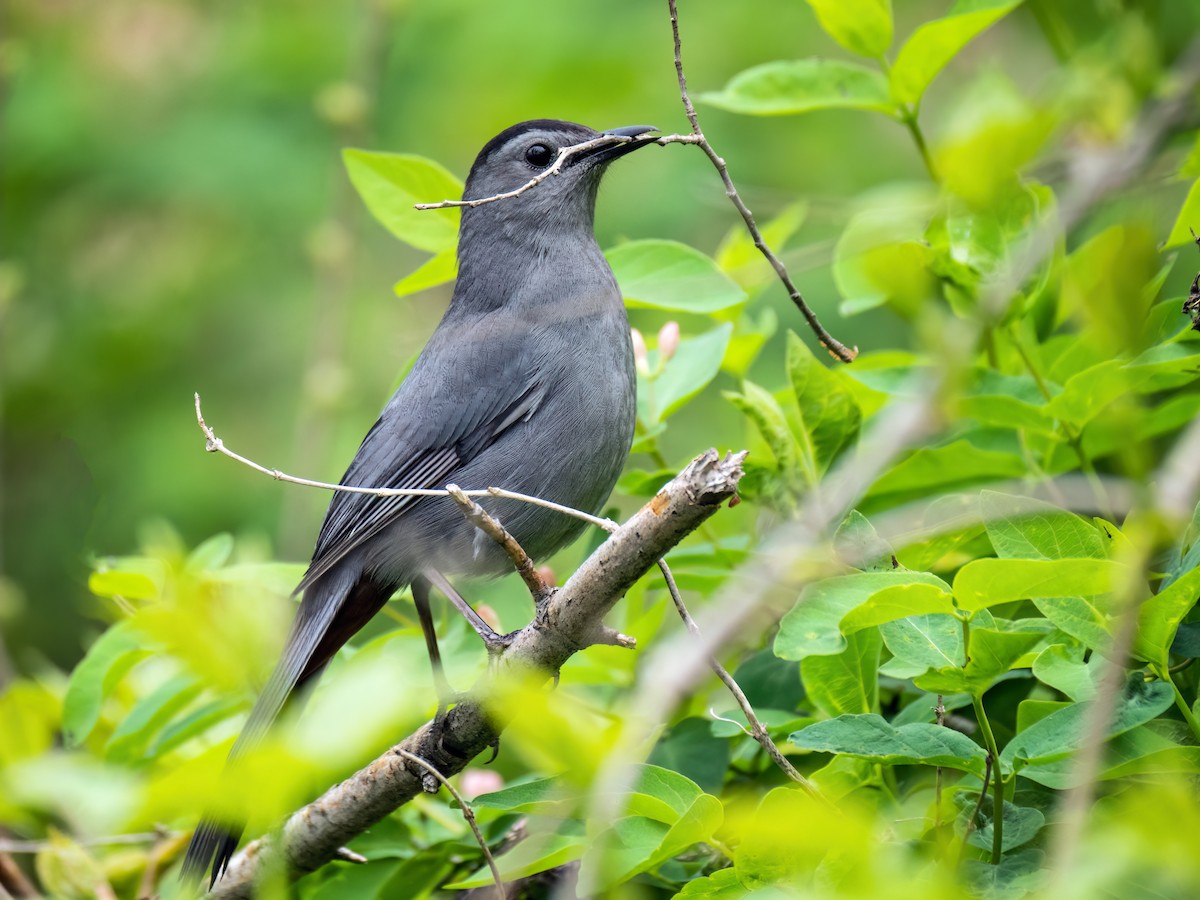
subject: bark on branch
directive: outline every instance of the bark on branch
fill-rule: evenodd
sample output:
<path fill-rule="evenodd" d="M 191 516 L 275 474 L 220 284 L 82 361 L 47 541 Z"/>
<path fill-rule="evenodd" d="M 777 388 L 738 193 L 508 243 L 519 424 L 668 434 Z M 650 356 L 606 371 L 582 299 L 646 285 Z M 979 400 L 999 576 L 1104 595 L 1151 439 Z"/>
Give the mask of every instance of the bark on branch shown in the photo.
<path fill-rule="evenodd" d="M 269 858 L 283 851 L 291 877 L 298 877 L 338 857 L 338 851 L 353 838 L 420 793 L 426 772 L 405 759 L 398 751 L 420 757 L 448 777 L 462 770 L 474 757 L 494 744 L 507 723 L 491 701 L 510 685 L 525 682 L 532 676 L 549 680 L 574 653 L 603 640 L 603 617 L 641 576 L 734 494 L 743 469 L 744 452 L 720 457 L 714 449 L 698 457 L 629 520 L 619 527 L 539 609 L 534 620 L 518 632 L 497 663 L 440 722 L 430 721 L 391 750 L 290 817 L 278 837 L 267 836 L 249 843 L 232 861 L 210 896 L 224 900 L 252 897 L 255 878 Z"/>

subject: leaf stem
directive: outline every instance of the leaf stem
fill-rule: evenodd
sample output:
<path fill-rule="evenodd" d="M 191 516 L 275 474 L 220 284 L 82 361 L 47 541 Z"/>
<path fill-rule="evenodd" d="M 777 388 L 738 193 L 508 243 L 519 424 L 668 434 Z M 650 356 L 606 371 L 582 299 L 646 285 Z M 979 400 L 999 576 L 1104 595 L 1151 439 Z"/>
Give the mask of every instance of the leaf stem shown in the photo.
<path fill-rule="evenodd" d="M 1194 735 L 1200 740 L 1200 723 L 1187 703 L 1181 691 L 1172 677 L 1170 668 L 1153 664 L 1151 668 L 1159 678 L 1167 682 L 1172 688 L 1176 705 Z"/>
<path fill-rule="evenodd" d="M 993 806 L 993 844 L 991 861 L 993 865 L 998 865 L 1001 861 L 1003 837 L 1004 786 L 998 747 L 983 705 L 981 695 L 972 695 L 972 702 L 985 743 L 993 762 L 994 773 L 992 778 L 994 795 Z"/>
<path fill-rule="evenodd" d="M 931 180 L 936 184 L 940 184 L 940 179 L 929 151 L 927 143 L 918 121 L 916 108 L 905 107 L 901 114 L 901 120 L 911 135 Z"/>

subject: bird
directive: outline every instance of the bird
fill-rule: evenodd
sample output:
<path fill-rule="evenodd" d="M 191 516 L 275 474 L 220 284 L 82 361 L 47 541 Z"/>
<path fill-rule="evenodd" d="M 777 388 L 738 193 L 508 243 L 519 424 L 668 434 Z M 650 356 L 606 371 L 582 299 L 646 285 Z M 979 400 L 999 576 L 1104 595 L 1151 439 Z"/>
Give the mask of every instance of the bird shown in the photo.
<path fill-rule="evenodd" d="M 629 126 L 601 132 L 563 120 L 539 119 L 514 124 L 488 141 L 477 155 L 464 186 L 464 201 L 517 192 L 514 196 L 462 207 L 457 249 L 458 271 L 449 305 L 410 372 L 369 429 L 340 484 L 396 489 L 497 486 L 597 514 L 615 485 L 630 451 L 636 418 L 636 374 L 629 324 L 616 279 L 594 236 L 594 217 L 600 179 L 611 162 L 651 142 L 652 126 Z M 295 592 L 302 598 L 280 658 L 229 755 L 230 764 L 260 742 L 291 696 L 313 684 L 335 653 L 376 614 L 396 591 L 411 586 L 435 669 L 439 671 L 427 597 L 434 586 L 470 617 L 475 614 L 449 583 L 450 576 L 497 576 L 512 567 L 503 551 L 467 521 L 453 502 L 440 498 L 333 493 L 309 565 Z M 486 498 L 480 502 L 535 559 L 547 557 L 577 538 L 585 523 L 562 513 L 510 499 Z M 184 880 L 199 881 L 211 868 L 210 887 L 219 879 L 236 850 L 243 826 L 208 815 L 193 834 L 181 869 Z M 476 615 L 472 623 L 486 640 L 498 639 Z M 589 142 L 595 146 L 558 157 L 563 149 Z"/>

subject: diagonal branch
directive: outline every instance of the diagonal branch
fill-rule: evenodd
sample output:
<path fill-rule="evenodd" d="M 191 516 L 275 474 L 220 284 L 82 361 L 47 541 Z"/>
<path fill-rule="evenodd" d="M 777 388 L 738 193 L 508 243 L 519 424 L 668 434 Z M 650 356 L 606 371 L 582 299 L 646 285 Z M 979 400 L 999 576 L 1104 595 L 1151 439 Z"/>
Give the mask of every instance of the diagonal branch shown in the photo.
<path fill-rule="evenodd" d="M 508 688 L 532 678 L 550 679 L 574 653 L 594 642 L 603 618 L 629 588 L 664 555 L 733 496 L 742 473 L 743 452 L 721 458 L 714 449 L 698 457 L 615 532 L 580 567 L 564 585 L 538 610 L 534 620 L 516 634 L 495 665 L 442 719 L 427 723 L 394 748 L 290 817 L 279 836 L 264 837 L 250 843 L 232 861 L 211 895 L 224 900 L 252 897 L 256 875 L 282 855 L 293 878 L 335 859 L 341 846 L 422 792 L 422 778 L 408 767 L 409 754 L 421 758 L 447 778 L 461 771 L 473 758 L 494 744 L 514 711 L 502 707 L 499 700 Z"/>
<path fill-rule="evenodd" d="M 848 348 L 827 331 L 793 282 L 785 266 L 766 242 L 750 210 L 735 187 L 724 159 L 720 157 L 704 135 L 688 91 L 681 53 L 681 41 L 676 0 L 668 0 L 674 47 L 674 60 L 680 96 L 697 145 L 702 149 L 719 173 L 727 195 L 741 216 L 756 247 L 771 266 L 787 291 L 793 303 L 797 307 L 820 342 L 836 359 L 846 363 L 852 362 L 857 356 L 857 348 Z"/>

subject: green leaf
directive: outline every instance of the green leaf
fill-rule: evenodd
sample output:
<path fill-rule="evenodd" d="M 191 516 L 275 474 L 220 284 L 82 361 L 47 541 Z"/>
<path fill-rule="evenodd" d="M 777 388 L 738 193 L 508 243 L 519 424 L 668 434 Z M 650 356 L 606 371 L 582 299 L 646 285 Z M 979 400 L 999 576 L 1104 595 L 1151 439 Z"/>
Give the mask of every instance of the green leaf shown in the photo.
<path fill-rule="evenodd" d="M 1138 775 L 1159 775 L 1177 773 L 1193 775 L 1200 773 L 1200 748 L 1190 743 L 1194 738 L 1186 724 L 1156 719 L 1107 740 L 1105 747 L 1103 768 L 1098 776 L 1102 781 Z M 1081 774 L 1075 760 L 1069 756 L 1054 761 L 1026 766 L 1022 771 L 1023 776 L 1056 790 L 1066 790 L 1080 785 Z"/>
<path fill-rule="evenodd" d="M 141 572 L 122 570 L 106 570 L 93 572 L 89 575 L 88 588 L 92 593 L 102 597 L 121 597 L 128 600 L 150 600 L 159 597 L 159 587 L 150 576 Z"/>
<path fill-rule="evenodd" d="M 1038 611 L 1057 628 L 1093 649 L 1105 649 L 1111 644 L 1113 620 L 1111 616 L 1101 608 L 1094 598 L 1070 597 L 1055 598 L 1035 598 L 1033 602 Z"/>
<path fill-rule="evenodd" d="M 1027 843 L 1035 837 L 1045 824 L 1044 814 L 1036 808 L 1018 806 L 1005 800 L 1003 806 L 1002 850 L 1006 852 Z M 989 794 L 984 799 L 980 813 L 980 819 L 968 839 L 968 844 L 989 851 L 993 848 L 994 832 L 994 798 Z M 978 800 L 979 792 L 962 792 L 955 796 L 956 803 L 962 803 L 964 807 L 956 823 L 958 833 L 963 833 Z"/>
<path fill-rule="evenodd" d="M 180 675 L 169 679 L 148 695 L 142 698 L 125 717 L 111 736 L 105 749 L 105 755 L 109 760 L 121 762 L 131 761 L 140 757 L 161 728 L 178 712 L 187 706 L 201 691 L 201 684 L 194 676 Z"/>
<path fill-rule="evenodd" d="M 887 572 L 896 569 L 894 552 L 889 544 L 880 537 L 868 519 L 857 510 L 851 510 L 835 532 L 833 544 L 838 557 L 845 565 L 864 571 Z"/>
<path fill-rule="evenodd" d="M 664 420 L 702 390 L 716 377 L 732 332 L 732 324 L 725 323 L 694 338 L 683 338 L 675 353 L 651 384 L 644 378 L 638 378 L 638 403 L 646 423 L 652 425 Z M 651 353 L 652 364 L 657 350 Z"/>
<path fill-rule="evenodd" d="M 218 569 L 224 566 L 228 560 L 234 548 L 234 541 L 232 536 L 226 532 L 211 537 L 195 548 L 189 556 L 185 564 L 185 568 L 188 573 L 194 575 Z"/>
<path fill-rule="evenodd" d="M 1138 629 L 1131 655 L 1163 667 L 1169 666 L 1170 647 L 1182 620 L 1196 604 L 1200 591 L 1200 568 L 1195 568 L 1173 582 L 1167 587 L 1141 604 L 1138 610 Z"/>
<path fill-rule="evenodd" d="M 578 798 L 578 792 L 570 787 L 570 783 L 560 777 L 554 776 L 508 786 L 499 791 L 481 795 L 470 801 L 475 809 L 494 809 L 509 812 L 551 815 L 567 815 Z"/>
<path fill-rule="evenodd" d="M 1095 696 L 1096 686 L 1093 668 L 1082 661 L 1082 651 L 1073 651 L 1064 645 L 1058 643 L 1043 650 L 1035 660 L 1032 667 L 1033 675 L 1044 683 L 1068 696 L 1071 700 L 1080 701 L 1090 700 Z"/>
<path fill-rule="evenodd" d="M 1107 559 L 1109 555 L 1107 546 L 1100 530 L 1091 522 L 1043 501 L 986 490 L 980 494 L 980 510 L 989 537 L 998 557 L 1005 558 L 1047 559 L 1079 558 Z"/>
<path fill-rule="evenodd" d="M 495 861 L 505 881 L 512 881 L 570 863 L 580 858 L 591 842 L 582 832 L 580 824 L 567 821 L 556 835 L 535 834 L 516 844 L 513 849 L 496 857 Z M 494 881 L 489 866 L 483 865 L 468 877 L 439 887 L 448 890 L 465 890 L 493 885 Z"/>
<path fill-rule="evenodd" d="M 881 673 L 894 677 L 907 679 L 923 674 L 929 669 L 960 668 L 965 664 L 962 622 L 953 615 L 929 614 L 909 617 L 881 625 L 880 629 L 884 642 L 893 656 L 881 669 Z"/>
<path fill-rule="evenodd" d="M 972 896 L 985 897 L 995 900 L 1019 900 L 1044 883 L 1047 877 L 1044 867 L 1044 851 L 1028 848 L 1003 856 L 998 865 L 994 865 L 987 861 L 972 859 L 963 860 L 963 868 Z"/>
<path fill-rule="evenodd" d="M 1090 711 L 1096 700 L 1069 705 L 1053 713 L 1016 735 L 1001 752 L 1001 761 L 1006 768 L 1014 768 L 1019 771 L 1027 766 L 1052 762 L 1070 755 L 1080 747 L 1085 738 L 1084 731 Z M 1106 733 L 1110 737 L 1122 734 L 1157 717 L 1167 710 L 1174 703 L 1173 690 L 1164 682 L 1145 683 L 1140 672 L 1135 672 L 1130 675 Z"/>
<path fill-rule="evenodd" d="M 62 728 L 65 742 L 70 747 L 77 747 L 90 735 L 99 719 L 103 702 L 112 692 L 120 680 L 132 667 L 152 653 L 144 635 L 140 634 L 131 620 L 123 620 L 108 629 L 90 648 L 71 674 L 63 706 Z"/>
<path fill-rule="evenodd" d="M 775 281 L 777 276 L 742 223 L 740 222 L 729 229 L 719 246 L 714 258 L 720 269 L 745 288 L 754 289 Z M 763 239 L 767 245 L 779 252 L 805 222 L 809 206 L 804 202 L 797 202 L 788 205 L 760 228 Z"/>
<path fill-rule="evenodd" d="M 1017 665 L 1027 653 L 1046 637 L 1043 631 L 1005 631 L 997 629 L 972 627 L 968 647 L 968 661 L 965 667 L 945 667 L 929 672 L 914 679 L 914 684 L 926 691 L 941 693 L 965 692 L 977 696 L 982 695 L 1002 676 Z"/>
<path fill-rule="evenodd" d="M 165 727 L 145 754 L 147 758 L 154 759 L 180 746 L 192 738 L 204 733 L 213 726 L 245 710 L 248 705 L 247 697 L 232 695 L 208 703 L 189 713 Z"/>
<path fill-rule="evenodd" d="M 857 435 L 863 415 L 847 383 L 845 376 L 822 365 L 797 335 L 789 330 L 787 342 L 786 361 L 789 377 L 800 415 L 802 428 L 806 432 L 811 448 L 811 456 L 818 471 L 825 471 L 838 452 Z"/>
<path fill-rule="evenodd" d="M 1091 596 L 1110 593 L 1129 577 L 1129 568 L 1124 564 L 1104 559 L 987 559 L 973 560 L 960 569 L 954 580 L 954 595 L 960 609 L 974 611 L 1003 603 L 1027 599 L 1084 596 Z"/>
<path fill-rule="evenodd" d="M 822 109 L 845 108 L 872 110 L 895 115 L 895 107 L 889 96 L 887 82 L 879 73 L 858 64 L 833 60 L 805 59 L 793 61 L 778 61 L 757 66 L 735 75 L 721 92 L 711 92 L 700 95 L 700 101 L 733 112 L 754 115 L 782 115 L 803 113 Z"/>
<path fill-rule="evenodd" d="M 0 695 L 0 725 L 4 738 L 0 743 L 0 771 L 18 761 L 42 755 L 54 745 L 59 727 L 61 705 L 56 696 L 46 687 L 39 683 L 25 680 L 14 680 Z"/>
<path fill-rule="evenodd" d="M 847 647 L 844 635 L 895 619 L 932 612 L 954 612 L 948 584 L 931 574 L 896 570 L 849 575 L 825 579 L 805 588 L 795 606 L 783 617 L 774 645 L 775 654 L 784 659 L 800 660 L 810 656 L 838 654 Z M 852 614 L 853 621 L 845 621 Z"/>
<path fill-rule="evenodd" d="M 774 397 L 763 388 L 747 380 L 742 383 L 742 393 L 725 392 L 724 396 L 744 415 L 754 423 L 775 458 L 778 471 L 783 475 L 786 482 L 796 491 L 816 483 L 817 475 L 812 445 L 806 440 L 802 442 L 792 430 L 782 409 Z"/>
<path fill-rule="evenodd" d="M 710 840 L 723 821 L 723 806 L 715 796 L 703 794 L 696 798 L 672 825 L 637 816 L 620 819 L 597 837 L 583 857 L 580 870 L 581 881 L 594 885 L 603 893 L 699 843 Z"/>
<path fill-rule="evenodd" d="M 946 767 L 974 774 L 982 778 L 987 754 L 985 749 L 965 735 L 952 729 L 925 723 L 914 723 L 896 727 L 876 714 L 851 714 L 816 723 L 791 735 L 787 741 L 800 749 L 844 754 L 888 765 L 911 764 Z"/>
<path fill-rule="evenodd" d="M 688 245 L 668 240 L 640 240 L 624 243 L 607 251 L 605 255 L 615 275 L 623 296 L 630 305 L 694 313 L 709 313 L 741 304 L 747 300 L 747 293 L 717 266 L 712 259 Z"/>
<path fill-rule="evenodd" d="M 823 30 L 846 49 L 863 56 L 874 59 L 882 57 L 891 46 L 893 26 L 890 0 L 808 0 Z"/>
<path fill-rule="evenodd" d="M 879 686 L 877 678 L 882 640 L 877 629 L 872 628 L 847 636 L 845 650 L 833 656 L 810 656 L 801 661 L 801 676 L 808 696 L 815 706 L 827 715 L 836 716 L 845 713 L 871 713 L 878 707 Z"/>
<path fill-rule="evenodd" d="M 434 161 L 416 155 L 373 152 L 347 148 L 343 153 L 343 160 L 352 183 L 374 217 L 398 239 L 419 249 L 434 253 L 440 253 L 452 249 L 456 242 L 460 213 L 457 207 L 422 211 L 414 208 L 414 204 L 435 202 L 462 197 L 463 185 L 452 173 Z"/>
<path fill-rule="evenodd" d="M 1025 463 L 1014 453 L 979 448 L 965 439 L 960 439 L 939 448 L 921 448 L 910 454 L 876 481 L 869 492 L 869 496 L 879 496 L 883 494 L 947 489 L 951 486 L 960 486 L 983 480 L 1023 477 L 1026 473 Z"/>
<path fill-rule="evenodd" d="M 689 779 L 690 789 L 699 788 L 718 792 L 724 782 L 731 755 L 730 743 L 715 732 L 715 726 L 723 725 L 736 731 L 736 726 L 718 722 L 706 717 L 692 716 L 672 724 L 655 745 L 648 758 L 648 763 Z M 659 816 L 664 822 L 675 820 Z"/>
<path fill-rule="evenodd" d="M 1136 376 L 1121 360 L 1108 360 L 1070 376 L 1063 388 L 1047 405 L 1047 412 L 1056 418 L 1077 426 L 1084 426 L 1120 398 L 1126 396 L 1135 386 L 1135 382 L 1146 375 Z"/>
<path fill-rule="evenodd" d="M 1020 4 L 1021 0 L 958 0 L 947 17 L 928 22 L 917 28 L 900 49 L 890 73 L 891 96 L 898 102 L 905 104 L 918 104 L 928 86 L 941 70 L 975 37 Z"/>
<path fill-rule="evenodd" d="M 687 882 L 676 896 L 680 898 L 703 898 L 703 900 L 743 900 L 747 895 L 747 890 L 742 884 L 734 867 L 729 867 L 713 872 L 706 876 L 694 878 Z"/>
<path fill-rule="evenodd" d="M 652 497 L 668 482 L 674 478 L 677 473 L 675 470 L 663 469 L 652 471 L 648 471 L 637 469 L 629 469 L 620 478 L 617 485 L 618 492 L 632 496 Z"/>
<path fill-rule="evenodd" d="M 457 276 L 457 248 L 452 246 L 427 260 L 417 269 L 397 282 L 393 289 L 397 297 L 404 297 L 451 281 Z"/>
<path fill-rule="evenodd" d="M 1191 229 L 1200 230 L 1200 179 L 1196 179 L 1191 185 L 1181 208 L 1162 249 L 1190 244 L 1194 242 Z"/>

